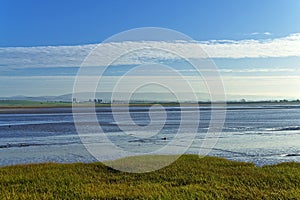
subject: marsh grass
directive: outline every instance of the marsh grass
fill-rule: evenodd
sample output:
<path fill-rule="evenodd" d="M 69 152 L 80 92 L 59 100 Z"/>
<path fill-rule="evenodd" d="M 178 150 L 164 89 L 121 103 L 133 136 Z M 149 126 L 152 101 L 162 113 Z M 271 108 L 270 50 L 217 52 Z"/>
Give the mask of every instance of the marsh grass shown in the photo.
<path fill-rule="evenodd" d="M 220 158 L 210 157 L 205 157 L 201 159 L 195 155 L 184 155 L 171 165 L 160 170 L 148 173 L 131 173 L 121 172 L 106 166 L 101 163 L 93 163 L 85 164 L 81 163 L 69 164 L 55 164 L 53 163 L 22 165 L 0 168 L 0 199 L 300 199 L 300 163 L 284 163 L 272 166 L 257 167 L 250 163 L 236 162 Z"/>

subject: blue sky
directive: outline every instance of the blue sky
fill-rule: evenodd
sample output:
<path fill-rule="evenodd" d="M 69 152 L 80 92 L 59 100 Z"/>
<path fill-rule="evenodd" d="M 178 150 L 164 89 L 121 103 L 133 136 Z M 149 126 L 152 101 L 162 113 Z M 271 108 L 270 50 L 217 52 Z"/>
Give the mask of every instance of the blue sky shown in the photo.
<path fill-rule="evenodd" d="M 8 0 L 0 2 L 0 96 L 29 95 L 33 96 L 46 95 L 58 95 L 72 92 L 74 77 L 81 62 L 93 47 L 93 45 L 101 42 L 114 34 L 134 28 L 145 27 L 160 27 L 173 29 L 183 33 L 202 43 L 209 43 L 206 49 L 218 66 L 223 77 L 226 90 L 230 95 L 234 95 L 238 98 L 245 96 L 250 99 L 300 98 L 300 82 L 296 82 L 300 76 L 300 57 L 298 53 L 300 37 L 300 1 L 287 0 L 260 1 L 256 0 L 248 1 L 233 0 L 229 1 L 214 0 L 177 1 L 140 1 L 136 0 L 124 1 L 78 1 L 57 0 L 47 1 L 30 0 L 26 1 Z M 222 46 L 224 39 L 226 44 Z M 178 63 L 173 65 L 180 67 Z M 63 78 L 64 82 L 60 82 Z"/>
<path fill-rule="evenodd" d="M 98 1 L 94 0 L 83 1 L 53 0 L 49 1 L 29 0 L 22 1 L 18 0 L 1 1 L 0 12 L 0 22 L 1 26 L 0 37 L 0 46 L 29 46 L 52 45 L 73 45 L 93 43 L 98 43 L 110 36 L 119 32 L 134 28 L 152 26 L 170 28 L 184 33 L 197 40 L 228 39 L 241 39 L 257 37 L 263 37 L 263 35 L 248 35 L 257 32 L 261 33 L 268 32 L 272 33 L 271 37 L 281 37 L 292 33 L 296 33 L 300 32 L 300 25 L 299 21 L 300 17 L 300 2 L 296 0 L 280 0 L 266 1 L 254 0 L 248 1 L 232 0 L 228 1 L 214 0 L 208 0 L 204 1 L 198 0 L 183 2 L 179 0 L 160 1 L 158 0 L 149 1 L 129 0 L 131 1 L 117 0 L 113 1 L 105 0 Z"/>

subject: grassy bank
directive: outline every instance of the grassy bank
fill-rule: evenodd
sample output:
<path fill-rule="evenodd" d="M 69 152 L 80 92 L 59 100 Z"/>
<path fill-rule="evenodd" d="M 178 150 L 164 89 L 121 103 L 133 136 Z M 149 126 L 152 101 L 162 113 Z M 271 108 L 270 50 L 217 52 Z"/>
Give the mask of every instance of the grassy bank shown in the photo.
<path fill-rule="evenodd" d="M 0 168 L 0 199 L 135 199 L 139 198 L 148 199 L 261 199 L 300 199 L 300 163 L 287 163 L 259 168 L 249 163 L 234 162 L 219 158 L 209 157 L 200 159 L 194 155 L 185 155 L 171 165 L 155 172 L 140 174 L 135 174 L 120 172 L 105 166 L 101 163 L 81 164 L 41 164 L 17 166 Z"/>

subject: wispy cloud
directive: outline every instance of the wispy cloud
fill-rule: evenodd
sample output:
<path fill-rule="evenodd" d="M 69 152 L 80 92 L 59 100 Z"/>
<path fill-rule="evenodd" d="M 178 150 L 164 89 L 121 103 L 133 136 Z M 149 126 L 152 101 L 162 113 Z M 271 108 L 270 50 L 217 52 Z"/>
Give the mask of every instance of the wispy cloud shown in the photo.
<path fill-rule="evenodd" d="M 22 68 L 25 67 L 57 67 L 74 66 L 78 66 L 82 61 L 84 57 L 88 55 L 88 54 L 96 45 L 79 45 L 77 46 L 50 46 L 28 47 L 4 47 L 0 48 L 0 67 Z"/>
<path fill-rule="evenodd" d="M 197 59 L 209 56 L 213 58 L 251 58 L 274 57 L 288 57 L 293 56 L 300 57 L 300 32 L 286 37 L 272 39 L 260 40 L 218 40 L 194 42 L 180 41 L 169 42 L 161 41 L 131 41 L 117 42 L 98 44 L 100 48 L 106 50 L 94 55 L 95 59 L 90 62 L 91 65 L 104 65 L 121 52 L 136 48 L 144 49 L 139 52 L 131 52 L 117 60 L 114 64 L 119 65 L 142 64 L 149 61 L 166 60 L 170 60 L 179 58 L 172 51 L 176 52 L 179 50 L 185 58 Z M 51 46 L 29 47 L 4 47 L 0 48 L 0 68 L 8 67 L 13 68 L 44 67 L 62 67 L 79 66 L 87 55 L 98 46 L 95 44 L 88 45 L 68 46 Z M 208 55 L 199 50 L 199 46 L 205 51 Z M 264 35 L 270 35 L 271 33 L 265 31 Z M 165 48 L 172 52 L 163 51 Z"/>
<path fill-rule="evenodd" d="M 282 72 L 280 73 L 286 72 L 297 73 L 297 75 L 300 71 L 300 69 L 298 68 L 249 68 L 247 69 L 219 69 L 220 72 L 231 73 L 267 73 Z"/>
<path fill-rule="evenodd" d="M 269 32 L 265 32 L 262 34 L 267 35 L 271 35 L 273 34 Z"/>
<path fill-rule="evenodd" d="M 249 34 L 252 35 L 263 35 L 268 36 L 273 34 L 269 32 L 253 32 Z"/>

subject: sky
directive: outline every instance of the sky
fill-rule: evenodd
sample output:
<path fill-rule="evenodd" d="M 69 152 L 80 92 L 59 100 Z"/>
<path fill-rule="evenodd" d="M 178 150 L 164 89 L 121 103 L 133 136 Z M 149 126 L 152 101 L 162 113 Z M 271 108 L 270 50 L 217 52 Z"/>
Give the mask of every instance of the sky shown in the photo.
<path fill-rule="evenodd" d="M 237 99 L 244 98 L 256 100 L 261 99 L 300 99 L 300 11 L 300 1 L 294 0 L 252 1 L 229 0 L 231 1 L 211 0 L 204 1 L 198 0 L 192 1 L 140 1 L 136 0 L 124 1 L 119 0 L 113 1 L 104 0 L 100 1 L 58 0 L 45 1 L 31 0 L 24 1 L 10 0 L 2 0 L 0 4 L 0 97 L 23 95 L 32 96 L 72 94 L 75 76 L 82 62 L 97 45 L 113 35 L 131 29 L 145 27 L 160 27 L 175 30 L 187 35 L 196 41 L 215 63 L 222 77 L 226 93 L 229 98 Z M 156 48 L 166 47 L 185 50 L 185 57 L 195 60 L 201 59 L 193 42 L 163 41 L 146 43 L 142 41 L 129 42 L 123 41 L 117 44 L 106 43 L 106 58 L 111 58 L 116 49 L 126 49 L 130 46 L 150 46 Z M 148 61 L 162 61 L 181 71 L 186 71 L 186 65 L 180 61 L 165 53 L 158 54 L 146 53 L 146 57 L 137 60 L 129 56 L 115 65 L 106 76 L 108 80 L 115 76 L 120 76 L 125 70 Z M 195 82 L 195 88 L 201 92 L 201 88 Z M 184 74 L 191 79 L 195 74 Z M 133 78 L 127 83 L 134 82 Z"/>

